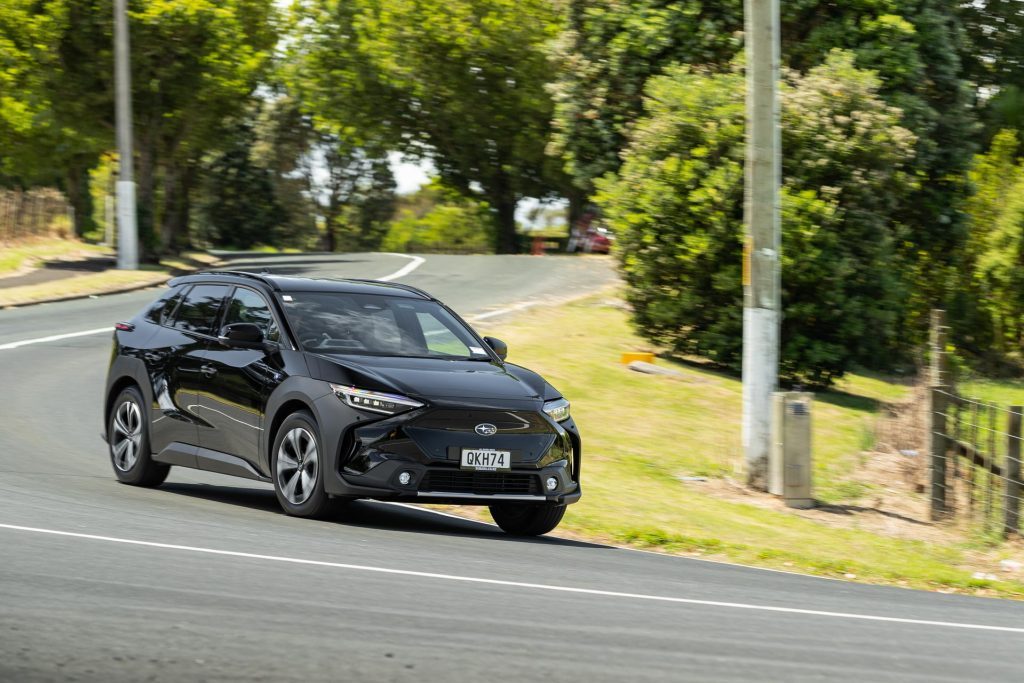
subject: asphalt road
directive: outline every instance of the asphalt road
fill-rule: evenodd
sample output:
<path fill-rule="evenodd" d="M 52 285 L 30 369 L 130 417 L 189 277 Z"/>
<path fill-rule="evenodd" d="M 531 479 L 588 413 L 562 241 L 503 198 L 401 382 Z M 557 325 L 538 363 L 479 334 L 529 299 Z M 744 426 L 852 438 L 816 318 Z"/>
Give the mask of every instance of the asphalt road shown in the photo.
<path fill-rule="evenodd" d="M 101 439 L 101 393 L 110 346 L 107 332 L 18 345 L 25 341 L 103 328 L 134 313 L 154 293 L 146 292 L 0 312 L 0 681 L 59 680 L 550 681 L 810 681 L 1019 681 L 1024 674 L 1024 604 L 867 586 L 554 539 L 516 541 L 491 526 L 406 507 L 374 502 L 358 502 L 344 519 L 311 522 L 283 516 L 267 486 L 179 468 L 160 490 L 136 489 L 116 483 Z M 358 277 L 393 276 L 436 293 L 469 319 L 528 301 L 551 301 L 593 290 L 613 277 L 608 261 L 593 259 L 428 256 L 421 264 L 395 255 L 255 257 L 243 266 Z"/>

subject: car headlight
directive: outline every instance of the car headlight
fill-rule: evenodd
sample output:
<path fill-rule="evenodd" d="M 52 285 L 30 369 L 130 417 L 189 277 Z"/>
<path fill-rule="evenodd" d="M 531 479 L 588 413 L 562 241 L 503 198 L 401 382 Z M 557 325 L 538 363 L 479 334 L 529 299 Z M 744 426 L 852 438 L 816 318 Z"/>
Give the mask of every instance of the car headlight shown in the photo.
<path fill-rule="evenodd" d="M 543 409 L 549 416 L 557 422 L 561 422 L 570 418 L 570 403 L 563 398 L 558 399 L 546 402 Z"/>
<path fill-rule="evenodd" d="M 350 406 L 357 409 L 391 415 L 417 408 L 422 407 L 423 403 L 404 396 L 366 390 L 354 387 L 331 384 L 331 388 L 338 397 L 342 399 Z"/>

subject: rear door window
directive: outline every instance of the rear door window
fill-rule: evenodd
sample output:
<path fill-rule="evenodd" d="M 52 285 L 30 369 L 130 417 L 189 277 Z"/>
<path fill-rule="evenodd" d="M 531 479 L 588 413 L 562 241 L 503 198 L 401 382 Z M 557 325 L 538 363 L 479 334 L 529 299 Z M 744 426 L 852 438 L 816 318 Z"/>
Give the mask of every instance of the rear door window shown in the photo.
<path fill-rule="evenodd" d="M 195 285 L 186 295 L 178 307 L 173 324 L 175 328 L 185 331 L 207 335 L 216 336 L 216 323 L 224 299 L 228 292 L 228 287 L 224 285 Z"/>

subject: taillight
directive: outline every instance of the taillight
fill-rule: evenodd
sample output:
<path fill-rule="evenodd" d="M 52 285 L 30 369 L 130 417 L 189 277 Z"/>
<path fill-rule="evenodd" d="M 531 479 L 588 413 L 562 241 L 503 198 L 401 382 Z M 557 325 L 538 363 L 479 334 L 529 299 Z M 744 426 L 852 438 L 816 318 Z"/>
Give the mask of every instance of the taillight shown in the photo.
<path fill-rule="evenodd" d="M 115 324 L 115 329 L 119 331 L 125 331 L 129 332 L 135 330 L 135 325 L 131 323 L 127 322 L 119 322 Z"/>

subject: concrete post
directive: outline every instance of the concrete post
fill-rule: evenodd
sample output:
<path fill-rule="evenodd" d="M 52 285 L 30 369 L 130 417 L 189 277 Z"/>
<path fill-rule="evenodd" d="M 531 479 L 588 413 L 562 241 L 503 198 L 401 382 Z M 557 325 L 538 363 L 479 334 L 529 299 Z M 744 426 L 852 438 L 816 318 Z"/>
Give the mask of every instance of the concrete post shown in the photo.
<path fill-rule="evenodd" d="M 771 443 L 771 397 L 777 385 L 780 313 L 780 251 L 781 247 L 780 202 L 781 153 L 778 92 L 780 42 L 779 33 L 780 20 L 779 0 L 744 0 L 747 84 L 746 97 L 745 231 L 746 235 L 743 268 L 744 302 L 743 329 L 743 413 L 742 434 L 749 486 L 764 490 L 767 484 L 767 467 Z"/>
<path fill-rule="evenodd" d="M 118 268 L 132 270 L 138 269 L 138 246 L 135 184 L 133 178 L 133 163 L 131 90 L 129 33 L 127 11 L 127 0 L 114 0 L 115 18 L 115 55 L 116 133 L 119 155 L 119 176 L 116 186 L 118 230 Z"/>

